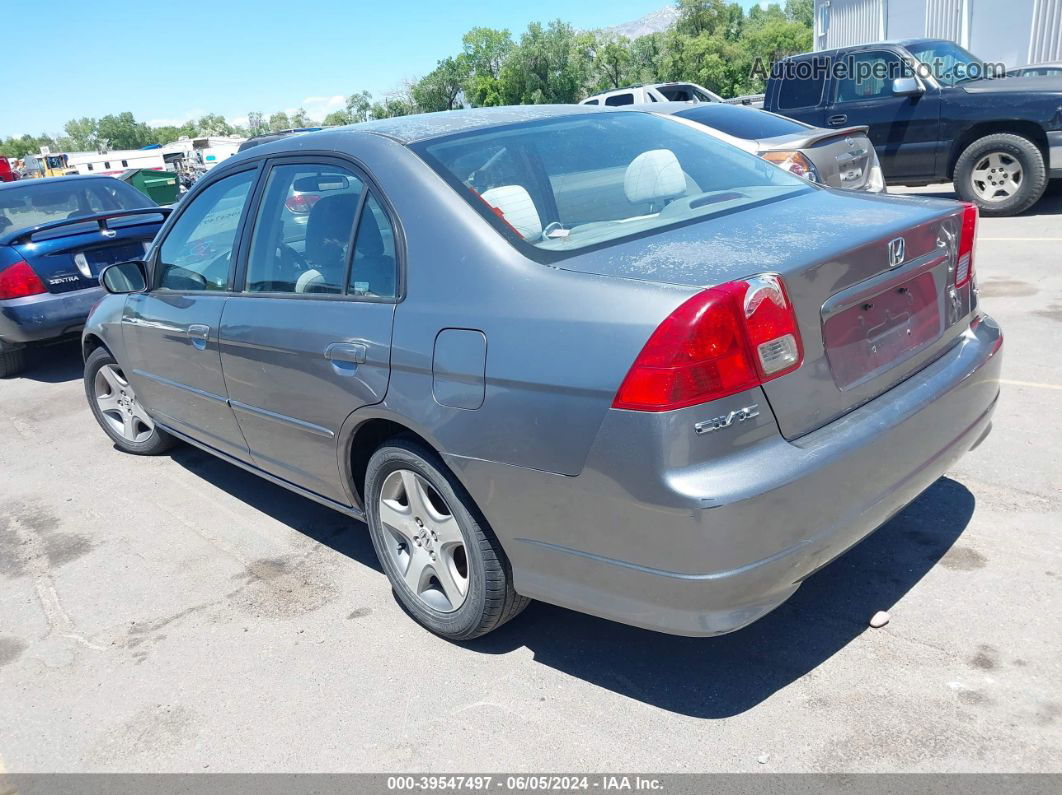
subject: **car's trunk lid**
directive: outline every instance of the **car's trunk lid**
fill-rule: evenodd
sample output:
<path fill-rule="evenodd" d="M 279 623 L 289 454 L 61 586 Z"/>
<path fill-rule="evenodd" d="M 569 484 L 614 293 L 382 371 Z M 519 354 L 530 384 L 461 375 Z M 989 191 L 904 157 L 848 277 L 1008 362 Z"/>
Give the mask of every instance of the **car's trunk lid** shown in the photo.
<path fill-rule="evenodd" d="M 845 189 L 860 190 L 866 187 L 871 175 L 871 169 L 875 162 L 873 147 L 867 135 L 868 128 L 864 125 L 836 130 L 824 130 L 820 129 L 762 140 L 758 141 L 760 151 L 779 150 L 803 150 L 811 158 L 824 184 Z"/>
<path fill-rule="evenodd" d="M 616 276 L 703 287 L 764 272 L 780 273 L 796 312 L 804 350 L 804 364 L 793 372 L 766 383 L 763 388 L 783 435 L 792 440 L 860 406 L 920 370 L 955 342 L 971 309 L 970 289 L 960 296 L 951 286 L 962 208 L 951 202 L 903 197 L 850 196 L 819 190 L 797 197 L 563 261 L 561 267 Z M 903 258 L 890 264 L 890 242 L 903 238 Z"/>
<path fill-rule="evenodd" d="M 61 224 L 49 224 L 33 229 L 13 233 L 5 240 L 35 272 L 50 293 L 61 293 L 98 286 L 101 269 L 111 264 L 143 258 L 150 242 L 167 212 L 153 209 L 124 216 L 94 217 L 90 220 L 73 219 Z"/>

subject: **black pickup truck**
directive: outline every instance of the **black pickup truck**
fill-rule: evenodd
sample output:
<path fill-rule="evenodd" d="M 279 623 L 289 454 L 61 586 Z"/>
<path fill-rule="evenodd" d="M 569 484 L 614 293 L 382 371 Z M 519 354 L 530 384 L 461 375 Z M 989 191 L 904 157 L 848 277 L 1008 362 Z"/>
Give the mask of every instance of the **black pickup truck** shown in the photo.
<path fill-rule="evenodd" d="M 821 127 L 868 126 L 888 184 L 921 185 L 953 180 L 958 196 L 976 203 L 984 215 L 1013 215 L 1028 209 L 1041 197 L 1050 179 L 1062 178 L 1062 77 L 1005 77 L 953 42 L 934 38 L 871 44 L 793 56 L 775 64 L 767 83 L 764 109 Z"/>

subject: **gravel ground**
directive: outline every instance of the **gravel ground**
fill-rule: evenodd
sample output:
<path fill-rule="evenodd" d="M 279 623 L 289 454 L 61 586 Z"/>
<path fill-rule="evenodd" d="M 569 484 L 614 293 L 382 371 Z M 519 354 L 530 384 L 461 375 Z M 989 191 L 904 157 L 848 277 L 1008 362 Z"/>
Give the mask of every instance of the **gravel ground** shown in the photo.
<path fill-rule="evenodd" d="M 1056 195 L 1022 218 L 983 220 L 976 264 L 983 303 L 1006 330 L 1004 383 L 994 431 L 988 440 L 875 535 L 809 580 L 786 605 L 744 631 L 716 639 L 684 639 L 648 633 L 540 604 L 492 636 L 464 646 L 449 644 L 416 627 L 398 607 L 378 566 L 363 526 L 186 446 L 162 458 L 140 459 L 115 452 L 86 409 L 76 345 L 52 348 L 23 376 L 0 384 L 0 676 L 0 772 L 147 771 L 1062 771 L 1062 458 L 1058 455 L 1062 404 L 1062 198 Z M 868 621 L 880 609 L 891 613 L 887 626 L 871 630 Z"/>

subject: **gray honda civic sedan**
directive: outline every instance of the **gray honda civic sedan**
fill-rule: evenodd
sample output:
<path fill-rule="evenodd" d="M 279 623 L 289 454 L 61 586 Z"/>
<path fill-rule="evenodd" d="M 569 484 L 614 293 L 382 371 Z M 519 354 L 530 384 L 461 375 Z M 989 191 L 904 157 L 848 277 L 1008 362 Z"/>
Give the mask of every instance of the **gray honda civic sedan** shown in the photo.
<path fill-rule="evenodd" d="M 658 631 L 711 636 L 739 629 L 783 603 L 802 581 L 888 520 L 987 434 L 999 387 L 1001 329 L 978 308 L 974 277 L 975 207 L 940 200 L 860 194 L 822 188 L 673 119 L 637 111 L 540 106 L 447 112 L 292 135 L 237 154 L 201 179 L 161 229 L 144 261 L 111 265 L 100 278 L 109 295 L 94 309 L 83 336 L 86 396 L 97 421 L 121 451 L 157 455 L 180 439 L 367 524 L 381 563 L 399 601 L 423 626 L 449 639 L 470 639 L 498 627 L 536 599 Z"/>

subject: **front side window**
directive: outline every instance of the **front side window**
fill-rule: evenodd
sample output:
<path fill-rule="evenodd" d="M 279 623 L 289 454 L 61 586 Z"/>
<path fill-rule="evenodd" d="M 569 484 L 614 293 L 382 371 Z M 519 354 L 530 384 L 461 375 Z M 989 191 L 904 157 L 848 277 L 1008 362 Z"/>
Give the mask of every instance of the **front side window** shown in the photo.
<path fill-rule="evenodd" d="M 893 80 L 908 74 L 900 57 L 894 53 L 885 51 L 869 51 L 852 54 L 845 59 L 846 71 L 844 78 L 835 81 L 834 96 L 835 102 L 840 103 L 891 97 Z"/>
<path fill-rule="evenodd" d="M 240 220 L 256 175 L 256 171 L 246 171 L 218 180 L 195 196 L 177 219 L 159 250 L 159 272 L 158 289 L 178 291 L 224 291 L 228 289 L 229 268 Z"/>
<path fill-rule="evenodd" d="M 582 114 L 458 134 L 417 144 L 412 147 L 488 220 L 513 241 L 526 243 L 540 250 L 562 254 L 759 203 L 783 198 L 810 190 L 806 182 L 680 121 L 643 112 L 618 112 L 606 114 Z"/>
<path fill-rule="evenodd" d="M 342 294 L 353 234 L 364 188 L 363 182 L 349 170 L 337 165 L 292 164 L 276 166 L 271 169 L 252 239 L 248 263 L 247 292 L 311 293 Z"/>

